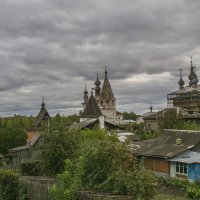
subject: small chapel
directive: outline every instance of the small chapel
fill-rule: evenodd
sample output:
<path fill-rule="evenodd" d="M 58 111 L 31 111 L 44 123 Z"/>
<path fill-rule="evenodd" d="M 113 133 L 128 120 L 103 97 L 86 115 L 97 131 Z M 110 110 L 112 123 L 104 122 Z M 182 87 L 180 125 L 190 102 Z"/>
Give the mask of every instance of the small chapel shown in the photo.
<path fill-rule="evenodd" d="M 105 119 L 105 121 L 110 123 L 118 125 L 122 123 L 123 121 L 123 113 L 120 112 L 116 110 L 116 100 L 110 83 L 108 77 L 108 72 L 105 66 L 105 70 L 104 81 L 102 87 L 101 86 L 101 82 L 99 79 L 98 73 L 97 72 L 97 77 L 95 82 L 94 83 L 95 87 L 94 89 L 95 91 L 94 98 L 101 112 Z M 83 107 L 83 114 L 86 108 L 86 107 L 90 107 L 86 105 L 90 103 L 88 95 L 88 92 L 85 86 L 84 97 L 83 95 L 84 102 L 82 103 Z M 91 96 L 93 96 L 93 92 L 92 90 Z"/>

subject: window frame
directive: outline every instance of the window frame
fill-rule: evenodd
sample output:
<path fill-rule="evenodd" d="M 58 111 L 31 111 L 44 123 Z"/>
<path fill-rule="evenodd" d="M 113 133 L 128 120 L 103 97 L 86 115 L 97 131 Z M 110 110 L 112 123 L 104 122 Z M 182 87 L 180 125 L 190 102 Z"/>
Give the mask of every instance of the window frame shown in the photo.
<path fill-rule="evenodd" d="M 188 175 L 188 164 L 187 163 L 179 162 L 175 162 L 175 170 L 176 174 L 187 175 Z"/>

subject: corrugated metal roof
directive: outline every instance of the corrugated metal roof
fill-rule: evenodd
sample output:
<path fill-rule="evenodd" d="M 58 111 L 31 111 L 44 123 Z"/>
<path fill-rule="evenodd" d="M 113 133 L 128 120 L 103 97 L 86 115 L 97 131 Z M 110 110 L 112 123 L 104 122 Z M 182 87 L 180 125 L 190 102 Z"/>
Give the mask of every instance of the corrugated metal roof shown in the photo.
<path fill-rule="evenodd" d="M 138 141 L 133 142 L 131 146 L 132 148 L 132 152 L 137 155 L 151 156 L 153 157 L 172 158 L 179 154 L 191 149 L 197 145 L 200 141 L 200 131 L 177 130 L 176 130 L 164 130 L 162 134 L 155 139 L 148 140 Z M 181 140 L 181 144 L 179 145 L 176 144 L 176 139 L 178 138 L 182 139 Z"/>
<path fill-rule="evenodd" d="M 169 161 L 179 162 L 186 163 L 190 163 L 188 164 L 193 163 L 200 163 L 200 153 L 188 150 L 188 151 L 185 152 L 175 157 L 176 158 L 169 159 Z"/>
<path fill-rule="evenodd" d="M 92 119 L 87 119 L 81 122 L 74 124 L 71 126 L 70 125 L 70 129 L 80 129 L 80 130 L 89 126 L 90 125 L 91 125 L 97 122 L 98 120 L 98 118 L 90 118 Z"/>

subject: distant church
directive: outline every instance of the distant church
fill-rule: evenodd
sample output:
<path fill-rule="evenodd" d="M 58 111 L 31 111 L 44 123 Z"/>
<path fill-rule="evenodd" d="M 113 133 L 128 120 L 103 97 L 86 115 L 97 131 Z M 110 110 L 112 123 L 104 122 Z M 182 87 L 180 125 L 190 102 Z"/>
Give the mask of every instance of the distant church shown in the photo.
<path fill-rule="evenodd" d="M 189 81 L 189 85 L 185 87 L 184 86 L 185 83 L 182 77 L 182 69 L 180 69 L 180 79 L 178 83 L 179 87 L 179 89 L 178 90 L 168 94 L 167 97 L 167 104 L 168 108 L 173 107 L 179 107 L 183 109 L 187 109 L 188 111 L 195 112 L 200 112 L 200 86 L 198 83 L 198 79 L 196 73 L 196 67 L 193 65 L 192 60 L 192 56 L 191 59 L 190 73 L 188 76 Z"/>
<path fill-rule="evenodd" d="M 108 73 L 106 68 L 105 71 L 105 75 L 103 85 L 101 89 L 101 83 L 98 76 L 98 72 L 97 74 L 97 78 L 95 82 L 94 81 L 95 87 L 95 96 L 94 96 L 98 106 L 99 107 L 101 112 L 105 118 L 105 122 L 106 121 L 113 124 L 121 124 L 123 120 L 123 113 L 116 111 L 116 100 L 108 78 Z M 90 103 L 88 95 L 88 92 L 85 86 L 84 97 L 84 102 L 82 103 L 83 107 L 83 113 L 88 103 Z M 91 95 L 92 97 L 93 95 L 93 91 Z"/>

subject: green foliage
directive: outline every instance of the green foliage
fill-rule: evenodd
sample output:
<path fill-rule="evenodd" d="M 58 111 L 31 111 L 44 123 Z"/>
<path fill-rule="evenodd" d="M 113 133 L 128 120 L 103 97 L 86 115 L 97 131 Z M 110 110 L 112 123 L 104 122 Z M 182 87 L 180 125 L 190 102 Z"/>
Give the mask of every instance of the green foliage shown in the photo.
<path fill-rule="evenodd" d="M 154 200 L 188 200 L 188 198 L 182 197 L 178 197 L 173 195 L 159 194 L 155 196 Z"/>
<path fill-rule="evenodd" d="M 44 143 L 41 149 L 41 159 L 44 163 L 46 167 L 48 176 L 49 175 L 56 175 L 57 173 L 61 173 L 64 169 L 64 160 L 73 158 L 77 148 L 78 148 L 79 140 L 80 139 L 78 131 L 69 131 L 65 129 L 60 128 L 59 130 L 51 130 L 48 134 L 44 135 Z"/>
<path fill-rule="evenodd" d="M 24 129 L 30 127 L 33 121 L 33 117 L 29 117 L 14 115 L 14 117 L 0 118 L 0 154 L 6 154 L 8 149 L 23 145 L 26 143 L 26 137 L 27 139 L 26 133 Z"/>
<path fill-rule="evenodd" d="M 109 135 L 103 131 L 99 130 L 93 131 L 89 130 L 85 130 L 80 132 L 79 136 L 80 140 L 78 140 L 78 147 L 76 153 L 71 157 L 71 161 L 67 161 L 67 165 L 63 173 L 57 176 L 58 182 L 53 188 L 51 192 L 53 196 L 53 200 L 70 199 L 75 199 L 74 193 L 80 188 L 98 190 L 115 194 L 131 195 L 133 199 L 137 199 L 141 198 L 147 200 L 152 198 L 154 194 L 154 177 L 149 173 L 142 170 L 138 165 L 136 160 L 133 156 L 128 147 L 127 144 L 119 142 L 116 134 Z"/>
<path fill-rule="evenodd" d="M 128 124 L 121 124 L 119 125 L 120 127 L 136 134 L 139 134 L 143 131 L 144 127 L 144 123 L 140 123 L 132 122 Z"/>
<path fill-rule="evenodd" d="M 132 120 L 136 120 L 138 116 L 139 115 L 137 115 L 133 112 L 127 113 L 129 112 L 123 112 L 123 119 L 126 120 L 131 119 Z"/>
<path fill-rule="evenodd" d="M 160 130 L 167 129 L 176 129 L 177 127 L 181 127 L 182 123 L 183 123 L 183 119 L 181 114 L 177 114 L 177 110 L 175 109 L 168 109 L 164 114 L 163 116 L 159 116 L 159 126 Z"/>
<path fill-rule="evenodd" d="M 20 164 L 20 170 L 22 175 L 29 176 L 41 176 L 46 174 L 46 167 L 44 163 L 45 162 L 39 161 L 27 161 Z"/>
<path fill-rule="evenodd" d="M 18 186 L 19 176 L 16 172 L 9 170 L 1 169 L 0 172 L 0 198 L 2 198 L 4 200 L 16 200 L 18 195 Z"/>
<path fill-rule="evenodd" d="M 27 185 L 24 181 L 20 179 L 19 181 L 18 192 L 18 200 L 29 200 L 28 196 L 27 195 Z"/>
<path fill-rule="evenodd" d="M 20 146 L 26 144 L 27 135 L 26 134 L 26 129 L 32 127 L 32 124 L 35 119 L 33 116 L 29 117 L 23 116 L 15 115 L 12 117 L 0 118 L 0 154 L 6 154 L 8 149 Z M 60 116 L 58 113 L 56 116 L 51 118 L 50 127 L 58 128 L 63 127 L 61 128 L 67 127 L 73 123 L 78 122 L 79 118 L 77 114 L 76 114 L 69 116 Z"/>
<path fill-rule="evenodd" d="M 185 189 L 187 193 L 190 198 L 198 200 L 199 198 L 200 200 L 200 190 L 199 183 L 196 183 L 190 182 L 186 180 L 181 180 L 176 178 L 172 178 L 158 177 L 157 180 L 159 183 L 163 183 L 170 186 L 177 186 L 185 188 Z"/>
<path fill-rule="evenodd" d="M 20 128 L 0 128 L 0 154 L 6 154 L 8 149 L 23 145 L 26 143 L 26 137 L 27 137 L 25 132 L 24 129 Z"/>
<path fill-rule="evenodd" d="M 58 175 L 57 178 L 57 184 L 53 186 L 50 192 L 51 199 L 54 200 L 64 200 L 62 199 L 69 200 L 73 200 L 77 199 L 77 189 L 81 187 L 81 180 L 83 173 L 83 158 L 81 157 L 76 161 L 78 162 L 73 163 L 69 160 L 66 160 L 65 163 L 65 168 L 64 172 Z"/>
<path fill-rule="evenodd" d="M 54 129 L 56 128 L 60 128 L 58 129 L 68 127 L 74 123 L 80 122 L 79 121 L 79 116 L 76 114 L 68 116 L 63 116 L 65 115 L 61 116 L 58 112 L 56 115 L 56 116 L 51 118 L 50 126 L 54 128 Z"/>
<path fill-rule="evenodd" d="M 200 130 L 200 125 L 194 122 L 188 121 L 186 122 L 184 122 L 180 125 L 175 127 L 176 129 L 187 130 Z"/>
<path fill-rule="evenodd" d="M 191 184 L 187 186 L 186 189 L 187 193 L 190 198 L 194 199 L 198 200 L 196 199 L 200 199 L 200 189 L 199 185 L 193 184 Z"/>
<path fill-rule="evenodd" d="M 155 138 L 159 136 L 160 135 L 160 131 L 159 130 L 153 131 L 142 130 L 139 135 L 141 140 L 146 140 Z"/>

